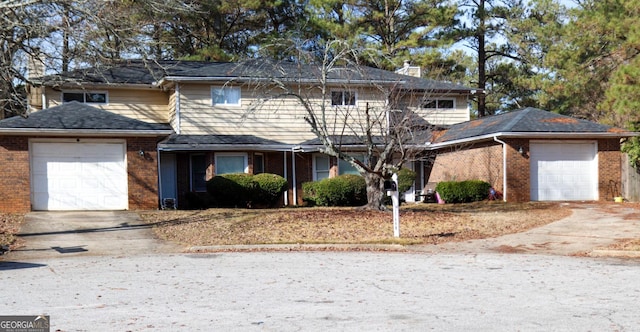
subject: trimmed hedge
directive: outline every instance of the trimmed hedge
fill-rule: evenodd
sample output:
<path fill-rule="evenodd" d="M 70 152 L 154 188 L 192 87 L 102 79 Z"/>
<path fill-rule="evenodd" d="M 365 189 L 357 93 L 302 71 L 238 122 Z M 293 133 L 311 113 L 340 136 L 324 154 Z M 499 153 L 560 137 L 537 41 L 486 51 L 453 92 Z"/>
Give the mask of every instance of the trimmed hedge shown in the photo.
<path fill-rule="evenodd" d="M 265 204 L 270 207 L 276 204 L 281 196 L 288 188 L 287 180 L 281 176 L 269 173 L 262 173 L 253 176 L 253 180 L 257 183 L 257 188 L 254 199 L 259 204 Z"/>
<path fill-rule="evenodd" d="M 480 180 L 470 180 L 458 182 L 452 181 L 438 183 L 435 190 L 446 203 L 464 203 L 485 200 L 488 196 L 489 190 L 492 186 L 488 183 Z"/>
<path fill-rule="evenodd" d="M 207 182 L 207 192 L 211 195 L 217 207 L 240 207 L 263 206 L 273 206 L 278 200 L 281 194 L 288 189 L 288 185 L 287 180 L 278 175 L 274 174 L 265 173 L 254 175 L 243 173 L 234 173 L 215 176 Z"/>
<path fill-rule="evenodd" d="M 350 174 L 345 174 L 333 178 L 329 178 L 318 181 L 302 183 L 303 195 L 303 200 L 310 205 L 325 206 L 356 206 L 363 205 L 367 202 L 366 189 L 366 184 L 364 178 L 358 175 Z"/>

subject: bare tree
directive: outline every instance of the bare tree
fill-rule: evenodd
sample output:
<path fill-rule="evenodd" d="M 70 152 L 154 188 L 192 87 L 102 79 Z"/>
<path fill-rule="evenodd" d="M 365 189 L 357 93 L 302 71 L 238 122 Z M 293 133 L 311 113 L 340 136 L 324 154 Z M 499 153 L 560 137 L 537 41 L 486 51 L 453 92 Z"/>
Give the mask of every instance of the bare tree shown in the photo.
<path fill-rule="evenodd" d="M 385 210 L 383 182 L 409 161 L 414 161 L 424 156 L 425 144 L 433 127 L 425 120 L 428 110 L 419 106 L 430 101 L 434 91 L 425 91 L 423 85 L 419 90 L 411 84 L 430 82 L 411 77 L 395 75 L 387 71 L 359 65 L 360 54 L 345 41 L 335 40 L 327 43 L 323 58 L 316 62 L 302 56 L 298 62 L 275 63 L 261 61 L 256 71 L 256 60 L 244 64 L 256 77 L 249 82 L 258 96 L 247 112 L 255 112 L 270 107 L 276 99 L 294 98 L 305 112 L 304 120 L 321 145 L 320 152 L 347 162 L 360 172 L 367 185 L 367 203 L 363 209 Z M 355 104 L 356 93 L 375 95 L 368 103 Z M 365 158 L 355 157 L 356 152 Z"/>

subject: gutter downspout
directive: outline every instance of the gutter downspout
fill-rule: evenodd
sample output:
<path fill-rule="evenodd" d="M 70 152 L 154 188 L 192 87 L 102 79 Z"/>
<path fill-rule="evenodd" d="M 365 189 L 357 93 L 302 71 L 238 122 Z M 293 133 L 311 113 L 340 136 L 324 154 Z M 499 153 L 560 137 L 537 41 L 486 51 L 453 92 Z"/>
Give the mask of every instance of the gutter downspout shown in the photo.
<path fill-rule="evenodd" d="M 503 201 L 507 203 L 507 149 L 507 143 L 498 139 L 496 135 L 492 138 L 497 142 L 501 144 L 502 144 L 503 156 Z"/>
<path fill-rule="evenodd" d="M 297 192 L 296 173 L 295 153 L 295 151 L 296 147 L 292 148 L 292 173 L 293 201 L 293 205 L 295 206 L 299 205 L 296 203 L 298 202 L 297 197 Z"/>
<path fill-rule="evenodd" d="M 288 176 L 287 171 L 287 153 L 288 152 L 284 151 L 283 161 L 284 165 L 284 177 L 286 180 Z M 284 205 L 287 206 L 289 205 L 288 198 L 289 190 L 286 190 L 284 196 Z"/>
<path fill-rule="evenodd" d="M 180 84 L 176 82 L 176 91 L 175 89 L 176 97 L 176 101 L 175 99 L 176 107 L 175 111 L 176 113 L 175 115 L 176 119 L 176 129 L 175 127 L 176 134 L 180 135 L 181 133 L 181 129 L 180 108 Z"/>

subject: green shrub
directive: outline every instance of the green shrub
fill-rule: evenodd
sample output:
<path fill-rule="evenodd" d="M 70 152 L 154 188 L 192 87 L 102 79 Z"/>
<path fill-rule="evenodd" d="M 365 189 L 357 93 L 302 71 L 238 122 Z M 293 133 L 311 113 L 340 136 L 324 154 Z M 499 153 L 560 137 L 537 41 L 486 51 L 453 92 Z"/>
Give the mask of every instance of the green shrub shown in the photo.
<path fill-rule="evenodd" d="M 311 205 L 326 206 L 356 206 L 365 204 L 367 200 L 366 195 L 366 184 L 364 178 L 358 175 L 350 174 L 346 174 L 333 178 L 324 179 L 319 181 L 303 183 L 303 200 Z"/>
<path fill-rule="evenodd" d="M 413 185 L 416 179 L 416 172 L 406 168 L 402 168 L 397 172 L 398 178 L 398 185 L 399 193 L 403 193 L 410 189 Z"/>
<path fill-rule="evenodd" d="M 288 186 L 287 180 L 277 174 L 264 173 L 256 175 L 252 175 L 244 173 L 234 173 L 215 176 L 207 182 L 207 191 L 218 207 L 269 207 L 274 205 L 277 201 L 282 193 L 287 190 Z"/>
<path fill-rule="evenodd" d="M 489 183 L 479 180 L 467 180 L 469 181 L 453 182 L 455 181 L 441 182 L 436 186 L 436 191 L 445 202 L 450 203 L 463 203 L 483 200 L 487 198 L 491 186 Z"/>
<path fill-rule="evenodd" d="M 252 176 L 257 185 L 254 197 L 254 203 L 261 205 L 265 205 L 270 207 L 277 203 L 280 197 L 288 188 L 287 180 L 281 176 L 274 174 L 266 173 L 263 173 Z"/>
<path fill-rule="evenodd" d="M 257 185 L 250 174 L 240 173 L 234 173 L 230 174 L 215 176 L 207 182 L 207 191 L 215 201 L 219 207 L 246 207 L 253 199 L 252 195 L 254 194 Z"/>

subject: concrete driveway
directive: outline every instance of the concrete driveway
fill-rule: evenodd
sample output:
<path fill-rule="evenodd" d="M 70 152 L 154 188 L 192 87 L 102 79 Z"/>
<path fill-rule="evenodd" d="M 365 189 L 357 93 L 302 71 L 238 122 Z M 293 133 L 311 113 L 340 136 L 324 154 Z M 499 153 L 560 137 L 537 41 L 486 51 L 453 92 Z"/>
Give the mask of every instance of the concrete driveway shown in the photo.
<path fill-rule="evenodd" d="M 6 256 L 13 260 L 27 260 L 88 255 L 109 255 L 114 256 L 148 254 L 176 251 L 178 246 L 156 239 L 150 225 L 145 224 L 135 212 L 129 211 L 98 211 L 76 212 L 34 212 L 27 214 L 19 235 L 25 242 L 25 246 L 11 252 Z"/>
<path fill-rule="evenodd" d="M 420 246 L 415 249 L 425 252 L 471 253 L 490 252 L 565 255 L 576 256 L 613 257 L 621 257 L 640 256 L 639 252 L 623 252 L 604 249 L 621 239 L 630 238 L 640 238 L 640 211 L 636 205 L 597 203 L 564 203 L 574 211 L 571 216 L 547 225 L 524 232 L 493 238 L 428 246 Z"/>

